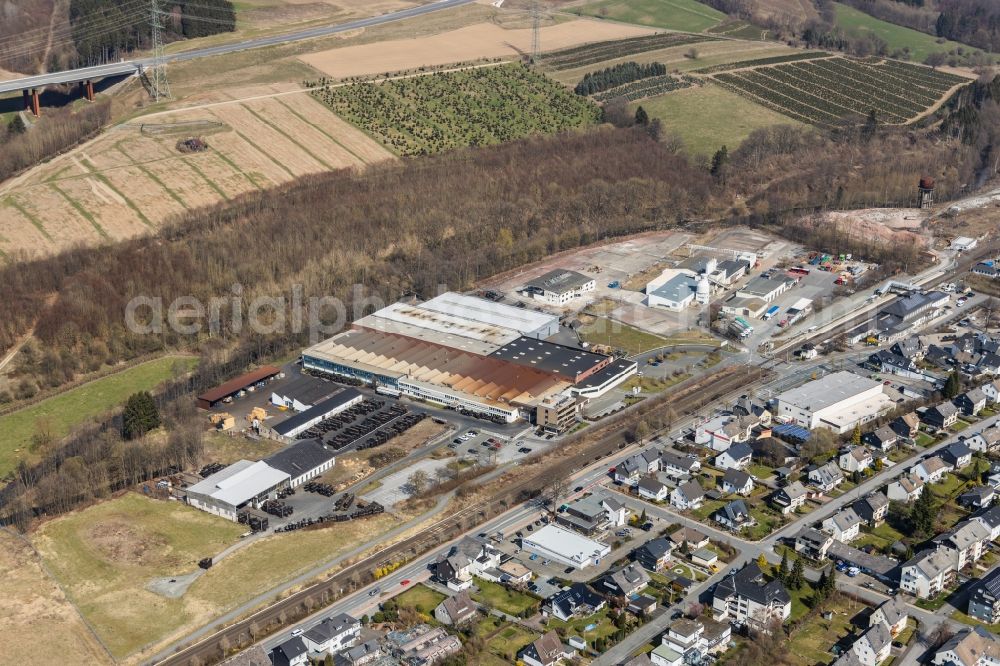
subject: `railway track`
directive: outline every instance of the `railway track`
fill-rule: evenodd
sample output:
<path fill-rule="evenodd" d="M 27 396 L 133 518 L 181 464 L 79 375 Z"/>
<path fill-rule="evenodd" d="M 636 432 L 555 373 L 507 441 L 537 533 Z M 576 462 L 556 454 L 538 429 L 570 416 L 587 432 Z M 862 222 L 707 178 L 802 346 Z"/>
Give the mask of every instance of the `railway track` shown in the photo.
<path fill-rule="evenodd" d="M 418 535 L 386 547 L 293 594 L 270 605 L 235 623 L 230 625 L 158 662 L 167 666 L 204 666 L 223 659 L 223 645 L 248 646 L 261 639 L 264 632 L 256 631 L 251 636 L 251 627 L 269 627 L 269 633 L 279 630 L 286 621 L 335 601 L 374 581 L 371 571 L 387 564 L 411 560 L 430 551 L 527 500 L 534 498 L 555 478 L 565 478 L 577 471 L 614 454 L 628 445 L 627 428 L 636 418 L 667 405 L 678 413 L 692 413 L 735 391 L 740 391 L 770 374 L 766 369 L 738 367 L 726 369 L 713 373 L 677 390 L 668 401 L 650 401 L 648 408 L 625 412 L 592 443 L 583 446 L 578 454 L 549 465 L 539 464 L 531 466 L 538 471 L 528 477 L 507 486 L 479 505 L 465 508 L 430 526 Z"/>

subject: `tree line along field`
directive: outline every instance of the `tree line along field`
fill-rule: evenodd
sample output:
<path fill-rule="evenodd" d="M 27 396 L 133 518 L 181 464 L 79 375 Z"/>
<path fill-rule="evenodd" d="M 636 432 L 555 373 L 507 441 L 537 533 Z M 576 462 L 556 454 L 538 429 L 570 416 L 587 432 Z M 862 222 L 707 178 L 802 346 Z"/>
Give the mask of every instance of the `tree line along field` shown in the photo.
<path fill-rule="evenodd" d="M 807 60 L 711 74 L 710 78 L 721 85 L 758 103 L 799 121 L 820 126 L 831 126 L 844 116 L 855 115 L 867 116 L 872 110 L 881 124 L 905 124 L 924 113 L 936 104 L 954 87 L 969 82 L 966 78 L 920 66 L 891 60 L 856 60 L 840 57 Z"/>
<path fill-rule="evenodd" d="M 428 155 L 463 146 L 493 145 L 535 134 L 555 133 L 595 123 L 600 117 L 600 111 L 594 104 L 542 75 L 521 64 L 504 64 L 376 82 L 361 82 L 314 90 L 313 94 L 335 112 L 359 127 L 391 150 L 402 156 Z"/>
<path fill-rule="evenodd" d="M 658 33 L 656 34 L 613 41 L 597 42 L 546 53 L 541 56 L 540 61 L 546 69 L 558 71 L 588 66 L 644 52 L 718 40 L 714 36 L 680 33 Z"/>

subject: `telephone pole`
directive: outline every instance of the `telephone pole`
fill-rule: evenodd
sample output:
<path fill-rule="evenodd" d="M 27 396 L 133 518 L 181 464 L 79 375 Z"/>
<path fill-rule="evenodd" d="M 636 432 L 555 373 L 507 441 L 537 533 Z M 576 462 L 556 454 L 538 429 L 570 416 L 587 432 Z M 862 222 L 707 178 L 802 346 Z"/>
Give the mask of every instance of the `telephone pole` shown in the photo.
<path fill-rule="evenodd" d="M 162 13 L 157 5 L 158 0 L 150 0 L 151 42 L 152 40 L 153 59 L 147 75 L 151 95 L 156 102 L 170 97 L 169 83 L 167 78 L 161 22 Z"/>
<path fill-rule="evenodd" d="M 531 50 L 530 54 L 532 63 L 537 63 L 540 55 L 540 27 L 542 11 L 540 0 L 533 0 L 531 7 L 532 29 L 532 37 Z"/>

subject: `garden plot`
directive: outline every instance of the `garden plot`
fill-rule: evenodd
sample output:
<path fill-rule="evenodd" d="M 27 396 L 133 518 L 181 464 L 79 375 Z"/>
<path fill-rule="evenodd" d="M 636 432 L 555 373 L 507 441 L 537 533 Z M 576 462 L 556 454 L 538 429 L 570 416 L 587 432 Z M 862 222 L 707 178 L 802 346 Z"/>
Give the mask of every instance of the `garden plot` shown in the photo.
<path fill-rule="evenodd" d="M 334 49 L 301 56 L 304 62 L 333 77 L 342 78 L 373 75 L 418 68 L 422 66 L 438 66 L 489 58 L 518 58 L 531 50 L 532 30 L 527 28 L 506 30 L 492 23 L 482 23 L 439 34 L 411 39 L 400 39 Z M 616 40 L 634 36 L 652 34 L 653 30 L 641 27 L 583 19 L 540 28 L 540 40 L 546 50 L 559 49 L 602 40 Z"/>

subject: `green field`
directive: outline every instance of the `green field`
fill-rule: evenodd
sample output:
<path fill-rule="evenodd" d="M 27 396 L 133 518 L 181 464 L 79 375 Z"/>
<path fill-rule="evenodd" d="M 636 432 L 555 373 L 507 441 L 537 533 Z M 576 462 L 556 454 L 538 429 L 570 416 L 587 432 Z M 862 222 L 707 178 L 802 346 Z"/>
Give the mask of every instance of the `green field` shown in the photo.
<path fill-rule="evenodd" d="M 753 130 L 779 124 L 799 124 L 786 116 L 756 104 L 739 95 L 714 85 L 706 85 L 680 90 L 639 102 L 652 118 L 659 118 L 667 131 L 675 133 L 683 140 L 686 151 L 691 154 L 709 156 L 724 145 L 732 152 Z"/>
<path fill-rule="evenodd" d="M 579 9 L 579 13 L 623 22 L 682 31 L 699 32 L 712 28 L 727 18 L 725 14 L 695 0 L 602 0 L 586 5 Z"/>
<path fill-rule="evenodd" d="M 967 50 L 975 50 L 956 42 L 949 41 L 939 44 L 934 36 L 875 18 L 859 10 L 835 2 L 837 25 L 843 29 L 849 36 L 858 37 L 868 34 L 873 34 L 886 41 L 890 53 L 908 48 L 911 61 L 922 62 L 932 52 L 948 52 L 961 47 Z"/>
<path fill-rule="evenodd" d="M 601 111 L 591 102 L 574 94 L 556 82 L 520 64 L 508 64 L 373 83 L 364 82 L 314 91 L 314 96 L 399 155 L 414 156 L 431 154 L 455 148 L 476 145 L 493 145 L 535 134 L 555 133 L 596 123 Z"/>
<path fill-rule="evenodd" d="M 527 594 L 510 589 L 498 584 L 476 578 L 475 583 L 479 590 L 471 595 L 473 599 L 479 602 L 508 614 L 516 616 L 528 609 L 535 609 L 540 604 L 539 600 Z"/>
<path fill-rule="evenodd" d="M 667 344 L 667 340 L 657 335 L 649 333 L 619 322 L 605 318 L 598 317 L 580 327 L 578 331 L 582 340 L 593 345 L 609 345 L 613 348 L 625 350 L 628 354 L 632 355 L 658 348 Z"/>
<path fill-rule="evenodd" d="M 790 638 L 788 646 L 788 655 L 792 663 L 798 666 L 811 666 L 818 663 L 828 663 L 834 658 L 830 650 L 837 642 L 851 632 L 851 617 L 864 608 L 859 604 L 853 603 L 847 598 L 839 596 L 828 601 L 824 608 L 834 613 L 832 619 L 826 621 L 819 613 L 794 631 Z"/>
<path fill-rule="evenodd" d="M 277 534 L 249 543 L 217 562 L 212 568 L 202 573 L 180 598 L 167 598 L 147 588 L 154 580 L 200 572 L 197 563 L 202 557 L 215 556 L 238 540 L 246 527 L 178 503 L 148 499 L 136 493 L 128 493 L 44 523 L 31 539 L 48 567 L 89 624 L 117 659 L 125 658 L 178 632 L 193 630 L 225 612 L 286 581 L 385 533 L 400 522 L 387 514 L 375 518 L 352 521 L 323 529 Z"/>
<path fill-rule="evenodd" d="M 417 584 L 395 598 L 397 606 L 401 608 L 412 608 L 414 611 L 423 616 L 424 621 L 433 621 L 434 614 L 434 609 L 445 599 L 445 595 L 422 584 Z"/>
<path fill-rule="evenodd" d="M 47 427 L 57 439 L 68 434 L 73 427 L 122 405 L 130 394 L 143 390 L 151 390 L 164 381 L 173 377 L 177 365 L 186 372 L 194 368 L 198 360 L 193 357 L 168 356 L 135 366 L 112 375 L 98 379 L 4 416 L 0 417 L 0 432 L 4 433 L 3 444 L 0 448 L 0 476 L 7 476 L 21 459 L 31 459 L 36 452 L 31 450 L 32 439 L 41 424 Z"/>

